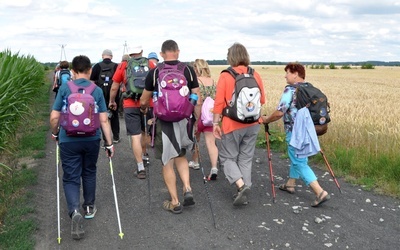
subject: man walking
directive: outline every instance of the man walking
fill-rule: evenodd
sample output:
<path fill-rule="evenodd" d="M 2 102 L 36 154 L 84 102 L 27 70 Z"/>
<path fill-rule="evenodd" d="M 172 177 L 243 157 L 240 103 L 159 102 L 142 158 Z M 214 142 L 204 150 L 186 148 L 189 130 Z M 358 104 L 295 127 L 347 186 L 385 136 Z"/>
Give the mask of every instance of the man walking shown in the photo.
<path fill-rule="evenodd" d="M 104 97 L 105 98 L 107 107 L 109 106 L 110 92 L 113 81 L 112 80 L 114 74 L 117 68 L 118 64 L 113 62 L 112 61 L 113 55 L 111 50 L 107 49 L 103 51 L 102 56 L 103 61 L 98 63 L 93 66 L 92 72 L 90 76 L 90 80 L 94 81 L 103 91 Z M 113 136 L 113 142 L 117 144 L 120 140 L 120 129 L 119 118 L 117 110 L 108 110 L 108 117 L 110 121 L 111 128 Z M 116 101 L 119 102 L 119 93 L 117 93 Z M 102 139 L 105 139 L 104 134 Z"/>
<path fill-rule="evenodd" d="M 189 118 L 184 118 L 173 122 L 157 117 L 158 122 L 156 128 L 161 127 L 161 134 L 157 134 L 156 139 L 162 138 L 162 142 L 157 141 L 157 146 L 162 146 L 162 162 L 163 166 L 162 171 L 165 183 L 172 199 L 164 201 L 163 206 L 164 209 L 173 213 L 178 214 L 182 212 L 183 206 L 188 207 L 195 204 L 190 183 L 188 162 L 185 155 L 186 151 L 193 148 L 193 122 L 189 123 Z M 143 93 L 140 101 L 142 113 L 147 111 L 153 92 L 160 90 L 159 82 L 162 88 L 169 84 L 177 85 L 182 82 L 188 83 L 179 90 L 180 94 L 185 94 L 186 90 L 190 93 L 199 95 L 199 86 L 194 69 L 190 66 L 184 64 L 178 60 L 180 51 L 176 42 L 172 40 L 167 40 L 162 45 L 161 52 L 164 62 L 160 64 L 154 69 L 150 71 L 146 79 L 145 89 Z M 171 80 L 155 80 L 160 76 L 166 74 L 168 68 L 173 68 L 175 64 L 177 69 L 182 68 L 183 77 L 187 80 L 175 78 Z M 179 202 L 174 165 L 175 165 L 183 186 L 183 205 Z M 156 105 L 154 102 L 154 108 L 156 112 Z M 176 98 L 182 98 L 178 94 Z M 198 113 L 194 116 L 198 117 Z"/>
<path fill-rule="evenodd" d="M 143 51 L 141 46 L 130 49 L 130 60 L 121 62 L 116 71 L 113 77 L 113 83 L 111 88 L 110 97 L 109 108 L 113 110 L 117 110 L 117 106 L 116 97 L 121 83 L 126 85 L 126 91 L 123 96 L 124 117 L 125 119 L 127 133 L 131 140 L 131 147 L 137 164 L 137 168 L 134 174 L 138 179 L 146 179 L 146 172 L 144 168 L 144 161 L 148 161 L 148 155 L 143 155 L 143 148 L 145 141 L 144 116 L 140 110 L 140 102 L 141 90 L 133 87 L 129 86 L 128 82 L 133 80 L 129 78 L 135 78 L 136 72 L 132 72 L 132 68 L 139 72 L 142 68 L 148 72 L 150 68 L 155 68 L 154 64 L 148 62 L 148 60 L 142 56 Z M 149 111 L 146 116 L 146 119 L 150 119 L 152 115 Z M 130 65 L 137 65 L 135 66 L 128 66 Z"/>

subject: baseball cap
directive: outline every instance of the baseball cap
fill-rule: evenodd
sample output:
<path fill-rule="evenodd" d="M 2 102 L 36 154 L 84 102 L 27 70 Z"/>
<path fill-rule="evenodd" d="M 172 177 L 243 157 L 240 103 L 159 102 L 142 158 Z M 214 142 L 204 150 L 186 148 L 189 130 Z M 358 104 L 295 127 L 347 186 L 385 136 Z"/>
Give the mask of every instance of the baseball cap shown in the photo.
<path fill-rule="evenodd" d="M 126 54 L 122 56 L 122 61 L 128 61 L 130 57 L 128 56 L 130 55 Z"/>
<path fill-rule="evenodd" d="M 129 51 L 129 55 L 134 54 L 139 54 L 143 51 L 142 46 L 135 46 L 137 47 L 132 47 Z"/>
<path fill-rule="evenodd" d="M 102 55 L 109 56 L 113 56 L 112 51 L 108 49 L 105 49 L 102 54 Z"/>
<path fill-rule="evenodd" d="M 151 52 L 150 54 L 149 52 L 148 59 L 157 59 L 155 60 L 159 61 L 157 54 L 155 52 Z"/>

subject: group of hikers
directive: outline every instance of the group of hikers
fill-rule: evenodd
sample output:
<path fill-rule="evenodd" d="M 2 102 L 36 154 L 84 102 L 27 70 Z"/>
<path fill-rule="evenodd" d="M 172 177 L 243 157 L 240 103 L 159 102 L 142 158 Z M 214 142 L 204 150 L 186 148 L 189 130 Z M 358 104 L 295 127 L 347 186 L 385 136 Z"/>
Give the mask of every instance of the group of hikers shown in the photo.
<path fill-rule="evenodd" d="M 319 184 L 316 176 L 308 164 L 306 156 L 299 157 L 298 152 L 290 143 L 295 125 L 296 116 L 303 115 L 296 106 L 296 85 L 305 81 L 305 67 L 298 63 L 288 63 L 285 68 L 287 85 L 284 90 L 276 110 L 270 115 L 261 115 L 261 107 L 266 101 L 263 81 L 259 73 L 250 67 L 250 58 L 245 46 L 237 42 L 228 48 L 227 59 L 229 67 L 221 73 L 217 82 L 212 79 L 209 66 L 204 59 L 196 59 L 190 65 L 179 61 L 179 46 L 174 40 L 166 40 L 162 45 L 159 55 L 164 59 L 160 63 L 157 54 L 153 52 L 144 58 L 142 46 L 131 48 L 128 55 L 124 55 L 120 63 L 112 63 L 113 53 L 107 49 L 102 52 L 103 60 L 93 66 L 88 56 L 80 55 L 73 58 L 70 77 L 67 83 L 61 83 L 61 70 L 55 74 L 53 90 L 57 93 L 50 116 L 52 136 L 59 146 L 63 172 L 63 186 L 71 222 L 71 235 L 75 240 L 84 237 L 83 221 L 94 217 L 97 211 L 95 204 L 96 180 L 96 165 L 100 149 L 104 148 L 110 160 L 114 155 L 114 145 L 121 140 L 119 124 L 119 110 L 122 103 L 127 133 L 135 161 L 133 174 L 139 179 L 146 179 L 146 167 L 149 162 L 149 156 L 146 152 L 146 146 L 151 143 L 156 149 L 155 158 L 161 159 L 163 177 L 170 196 L 162 205 L 164 209 L 175 214 L 182 213 L 184 207 L 194 206 L 195 202 L 189 176 L 190 168 L 199 169 L 199 156 L 198 143 L 203 132 L 211 165 L 208 180 L 217 180 L 219 166 L 229 184 L 235 186 L 237 190 L 233 197 L 233 206 L 248 205 L 252 183 L 251 178 L 252 164 L 258 132 L 261 124 L 266 124 L 283 119 L 290 162 L 289 179 L 278 188 L 291 194 L 295 193 L 296 180 L 300 179 L 310 186 L 317 198 L 310 205 L 315 207 L 330 199 L 329 195 Z M 80 208 L 80 192 L 81 182 L 83 190 L 83 217 Z M 64 61 L 59 64 L 62 70 L 69 69 L 69 63 Z M 182 184 L 179 192 L 175 168 Z M 188 162 L 186 152 L 192 152 L 192 161 Z M 300 133 L 296 133 L 297 141 Z M 183 200 L 179 199 L 181 192 Z M 220 140 L 217 147 L 216 140 Z"/>

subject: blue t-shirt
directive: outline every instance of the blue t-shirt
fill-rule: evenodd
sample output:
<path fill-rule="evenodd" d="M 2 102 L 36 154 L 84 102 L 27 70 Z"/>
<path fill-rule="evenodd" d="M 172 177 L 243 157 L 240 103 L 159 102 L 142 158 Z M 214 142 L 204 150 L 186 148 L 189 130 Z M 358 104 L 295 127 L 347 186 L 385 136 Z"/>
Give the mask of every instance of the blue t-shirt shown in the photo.
<path fill-rule="evenodd" d="M 75 137 L 67 136 L 65 130 L 60 126 L 59 139 L 59 143 L 68 142 L 92 141 L 96 140 L 100 140 L 101 131 L 100 128 L 97 131 L 95 136 L 85 137 Z M 55 101 L 53 105 L 52 109 L 60 112 L 64 103 L 63 100 L 67 100 L 67 99 L 71 92 L 67 84 L 63 84 L 58 91 Z M 96 87 L 92 94 L 92 95 L 97 103 L 98 107 L 98 112 L 101 113 L 107 111 L 106 103 L 104 98 L 103 91 L 98 87 Z M 74 81 L 77 85 L 85 87 L 89 86 L 90 82 L 91 81 L 81 78 Z"/>
<path fill-rule="evenodd" d="M 285 132 L 291 132 L 298 109 L 296 107 L 296 96 L 295 94 L 296 88 L 295 86 L 287 85 L 284 90 L 279 103 L 277 109 L 278 110 L 284 113 L 283 119 Z"/>

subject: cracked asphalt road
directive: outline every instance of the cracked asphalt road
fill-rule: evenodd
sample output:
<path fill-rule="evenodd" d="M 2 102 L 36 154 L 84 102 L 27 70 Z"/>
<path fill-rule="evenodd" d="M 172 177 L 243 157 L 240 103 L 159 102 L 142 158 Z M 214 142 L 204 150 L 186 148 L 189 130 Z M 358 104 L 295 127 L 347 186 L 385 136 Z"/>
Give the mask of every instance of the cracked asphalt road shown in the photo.
<path fill-rule="evenodd" d="M 372 193 L 345 182 L 342 178 L 338 178 L 343 193 L 340 193 L 325 167 L 314 168 L 322 187 L 331 194 L 331 200 L 317 208 L 311 208 L 310 204 L 314 197 L 309 188 L 299 181 L 294 195 L 276 189 L 276 203 L 272 203 L 272 197 L 266 149 L 257 149 L 253 161 L 252 179 L 253 183 L 248 205 L 244 207 L 233 207 L 231 198 L 235 191 L 224 178 L 221 170 L 217 181 L 203 183 L 202 171 L 190 169 L 191 181 L 196 203 L 195 207 L 186 209 L 180 214 L 176 215 L 162 210 L 162 201 L 169 198 L 161 174 L 161 162 L 153 157 L 154 153 L 150 147 L 150 185 L 151 201 L 149 205 L 147 180 L 139 180 L 133 176 L 135 162 L 126 135 L 116 147 L 116 153 L 113 162 L 114 174 L 119 206 L 121 226 L 124 237 L 120 239 L 109 164 L 104 152 L 100 153 L 98 164 L 96 204 L 98 211 L 94 219 L 85 221 L 85 238 L 78 241 L 72 239 L 70 233 L 70 219 L 67 214 L 65 199 L 61 185 L 61 244 L 57 244 L 57 222 L 55 144 L 51 141 L 49 132 L 46 157 L 38 163 L 39 181 L 35 187 L 38 228 L 35 235 L 37 243 L 35 249 L 329 249 L 398 249 L 400 245 L 400 203 L 398 199 Z M 289 162 L 278 153 L 273 152 L 272 161 L 276 186 L 284 182 L 287 176 Z M 203 167 L 208 174 L 210 165 L 203 138 L 200 143 Z M 207 184 L 216 223 L 214 227 L 205 185 Z M 125 120 L 121 119 L 121 135 L 125 134 Z M 178 188 L 182 187 L 178 179 Z M 63 179 L 60 175 L 60 186 Z"/>

